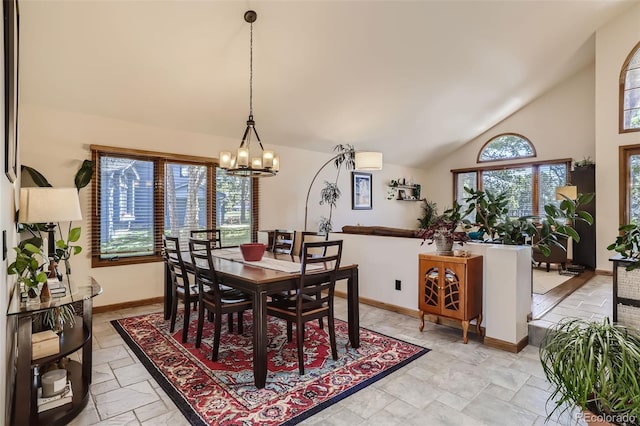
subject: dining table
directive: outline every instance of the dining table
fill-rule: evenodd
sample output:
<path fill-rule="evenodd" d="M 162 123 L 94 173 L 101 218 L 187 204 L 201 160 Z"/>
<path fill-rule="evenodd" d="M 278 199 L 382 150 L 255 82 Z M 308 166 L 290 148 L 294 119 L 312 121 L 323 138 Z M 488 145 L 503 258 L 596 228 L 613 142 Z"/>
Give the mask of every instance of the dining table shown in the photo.
<path fill-rule="evenodd" d="M 245 262 L 242 258 L 238 248 L 214 250 L 213 266 L 224 284 L 251 295 L 253 304 L 253 361 L 254 383 L 257 388 L 265 388 L 267 373 L 267 348 L 268 344 L 267 327 L 267 299 L 269 295 L 295 289 L 301 277 L 300 268 L 300 258 L 296 256 L 266 252 L 260 262 Z M 337 272 L 337 280 L 347 280 L 347 316 L 349 341 L 352 348 L 358 348 L 360 344 L 359 323 L 358 264 L 341 264 Z M 164 295 L 164 319 L 170 319 L 173 293 L 169 271 L 165 264 Z M 182 256 L 186 269 L 194 269 L 189 252 L 183 252 Z"/>

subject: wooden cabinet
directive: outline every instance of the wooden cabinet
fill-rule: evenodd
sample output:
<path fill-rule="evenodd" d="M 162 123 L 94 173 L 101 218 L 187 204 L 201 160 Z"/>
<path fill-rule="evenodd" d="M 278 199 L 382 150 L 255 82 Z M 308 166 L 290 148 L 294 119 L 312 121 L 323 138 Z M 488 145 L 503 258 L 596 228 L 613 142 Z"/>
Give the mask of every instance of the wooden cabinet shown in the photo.
<path fill-rule="evenodd" d="M 443 256 L 427 254 L 419 254 L 419 309 L 421 313 L 421 319 L 420 332 L 424 327 L 424 315 L 429 314 L 461 321 L 462 325 L 464 344 L 468 342 L 467 334 L 470 321 L 475 318 L 477 322 L 476 327 L 479 335 L 482 318 L 482 290 L 483 268 L 482 256 L 461 257 Z"/>
<path fill-rule="evenodd" d="M 596 202 L 595 197 L 589 204 L 582 206 L 584 210 L 590 213 L 594 217 L 594 222 L 591 226 L 581 221 L 577 221 L 573 224 L 580 237 L 580 242 L 573 241 L 573 245 L 572 264 L 581 265 L 594 271 L 596 267 Z M 595 166 L 592 165 L 583 167 L 576 167 L 571 173 L 571 183 L 577 186 L 578 193 L 595 193 Z"/>
<path fill-rule="evenodd" d="M 8 310 L 8 315 L 15 315 L 17 319 L 17 341 L 18 351 L 14 405 L 12 425 L 66 425 L 86 406 L 89 399 L 89 387 L 91 383 L 92 353 L 92 299 L 103 291 L 101 287 L 91 278 L 89 282 L 76 285 L 72 282 L 65 282 L 69 289 L 66 297 L 54 298 L 50 301 L 32 305 L 20 300 L 19 291 L 15 291 Z M 35 316 L 48 309 L 71 304 L 77 302 L 82 304 L 82 316 L 77 316 L 74 326 L 66 326 L 60 334 L 60 349 L 58 353 L 32 360 L 32 326 Z M 54 362 L 79 351 L 81 356 L 81 361 L 71 360 L 66 367 L 73 392 L 73 398 L 71 403 L 38 413 L 37 400 L 37 389 L 40 384 L 40 371 L 47 363 Z"/>

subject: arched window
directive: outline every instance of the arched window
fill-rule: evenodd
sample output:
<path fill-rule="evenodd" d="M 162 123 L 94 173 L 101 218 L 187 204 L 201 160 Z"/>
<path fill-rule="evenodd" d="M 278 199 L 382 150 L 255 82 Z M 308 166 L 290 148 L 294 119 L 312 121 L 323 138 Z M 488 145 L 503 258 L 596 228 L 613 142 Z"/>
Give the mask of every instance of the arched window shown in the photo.
<path fill-rule="evenodd" d="M 481 149 L 478 156 L 477 162 L 483 162 L 519 159 L 523 158 L 536 157 L 536 152 L 534 146 L 528 139 L 521 135 L 513 133 L 506 133 L 494 137 L 487 142 Z"/>
<path fill-rule="evenodd" d="M 640 41 L 632 50 L 623 65 L 620 76 L 620 118 L 619 129 L 620 133 L 629 132 L 640 131 Z"/>

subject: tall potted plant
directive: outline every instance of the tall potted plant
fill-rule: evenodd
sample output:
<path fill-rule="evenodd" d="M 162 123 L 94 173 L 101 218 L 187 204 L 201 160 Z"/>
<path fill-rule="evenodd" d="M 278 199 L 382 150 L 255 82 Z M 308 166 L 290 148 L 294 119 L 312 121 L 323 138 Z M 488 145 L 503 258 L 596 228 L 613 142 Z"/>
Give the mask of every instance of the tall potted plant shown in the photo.
<path fill-rule="evenodd" d="M 325 204 L 329 205 L 329 217 L 321 217 L 319 225 L 319 233 L 329 233 L 332 229 L 331 221 L 332 217 L 332 211 L 341 195 L 338 185 L 338 181 L 343 164 L 349 170 L 355 168 L 355 150 L 353 146 L 349 144 L 339 144 L 334 147 L 335 156 L 323 164 L 314 176 L 310 184 L 306 198 L 305 207 L 304 230 L 307 231 L 308 205 L 311 189 L 316 179 L 322 170 L 328 165 L 333 163 L 337 170 L 335 181 L 331 182 L 325 180 L 323 189 L 321 191 L 321 205 Z"/>
<path fill-rule="evenodd" d="M 568 317 L 547 331 L 539 350 L 541 362 L 546 376 L 553 388 L 549 401 L 554 404 L 553 410 L 547 415 L 549 420 L 556 413 L 562 413 L 577 407 L 585 412 L 585 420 L 600 420 L 619 425 L 631 426 L 640 424 L 640 336 L 639 331 L 612 323 L 606 317 L 601 323 Z"/>

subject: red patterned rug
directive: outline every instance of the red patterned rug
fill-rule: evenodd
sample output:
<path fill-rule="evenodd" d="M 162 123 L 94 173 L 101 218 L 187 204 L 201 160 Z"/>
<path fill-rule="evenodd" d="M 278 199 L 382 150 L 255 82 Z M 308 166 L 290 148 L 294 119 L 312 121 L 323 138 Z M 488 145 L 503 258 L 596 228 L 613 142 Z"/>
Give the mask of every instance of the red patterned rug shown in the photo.
<path fill-rule="evenodd" d="M 265 389 L 257 389 L 253 384 L 252 355 L 252 327 L 251 312 L 246 312 L 243 335 L 229 334 L 224 320 L 218 362 L 211 361 L 213 324 L 206 320 L 201 348 L 195 349 L 196 315 L 192 318 L 188 343 L 181 343 L 181 317 L 177 318 L 175 333 L 169 333 L 169 321 L 165 321 L 161 312 L 112 321 L 114 326 L 156 380 L 193 425 L 268 425 L 295 424 L 367 386 L 428 352 L 428 349 L 360 328 L 361 346 L 355 350 L 348 345 L 347 323 L 336 319 L 336 332 L 339 359 L 335 362 L 331 357 L 327 333 L 319 329 L 316 321 L 307 323 L 305 343 L 305 375 L 299 376 L 295 338 L 288 344 L 286 337 L 286 322 L 269 316 L 268 331 L 268 368 L 267 383 Z"/>

